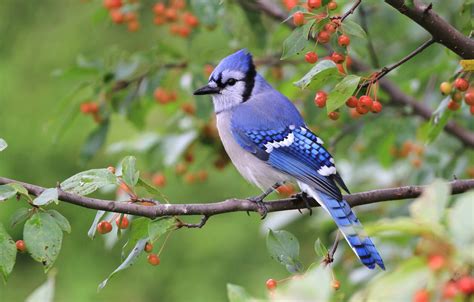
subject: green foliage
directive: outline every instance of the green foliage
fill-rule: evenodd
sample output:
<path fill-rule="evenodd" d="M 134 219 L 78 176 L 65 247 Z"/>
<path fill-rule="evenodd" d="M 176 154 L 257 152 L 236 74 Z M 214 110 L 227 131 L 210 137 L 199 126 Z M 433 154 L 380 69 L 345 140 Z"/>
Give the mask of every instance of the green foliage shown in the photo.
<path fill-rule="evenodd" d="M 285 266 L 287 270 L 291 273 L 296 273 L 301 272 L 303 268 L 301 263 L 299 259 L 299 254 L 300 246 L 298 241 L 296 237 L 290 233 L 286 231 L 275 231 L 269 230 L 266 241 L 267 248 L 272 258 L 281 264 Z"/>
<path fill-rule="evenodd" d="M 107 185 L 114 185 L 118 183 L 117 177 L 113 174 L 107 169 L 91 169 L 93 170 L 84 171 L 72 176 L 64 181 L 60 184 L 61 189 L 65 191 L 80 195 L 86 195 L 90 194 L 99 189 Z"/>
<path fill-rule="evenodd" d="M 14 242 L 10 236 L 6 231 L 3 225 L 0 222 L 0 271 L 2 275 L 3 280 L 6 281 L 9 275 L 13 269 L 15 262 L 17 250 Z"/>
<path fill-rule="evenodd" d="M 327 102 L 327 113 L 334 111 L 344 105 L 347 100 L 350 96 L 354 94 L 354 93 L 357 88 L 360 81 L 360 76 L 348 75 L 341 80 L 328 95 Z"/>

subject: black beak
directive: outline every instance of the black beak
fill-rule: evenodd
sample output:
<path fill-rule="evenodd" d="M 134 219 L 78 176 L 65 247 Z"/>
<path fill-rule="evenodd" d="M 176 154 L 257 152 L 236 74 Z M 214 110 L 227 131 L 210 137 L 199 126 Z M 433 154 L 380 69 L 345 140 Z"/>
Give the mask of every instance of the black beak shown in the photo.
<path fill-rule="evenodd" d="M 198 89 L 193 92 L 194 95 L 204 95 L 215 94 L 220 92 L 220 89 L 217 87 L 214 88 L 207 85 Z"/>

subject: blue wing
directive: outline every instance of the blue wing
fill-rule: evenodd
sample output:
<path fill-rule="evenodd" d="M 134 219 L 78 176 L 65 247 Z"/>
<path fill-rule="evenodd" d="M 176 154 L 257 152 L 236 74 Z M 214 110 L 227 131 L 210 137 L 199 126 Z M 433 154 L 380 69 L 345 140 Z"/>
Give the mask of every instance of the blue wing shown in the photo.
<path fill-rule="evenodd" d="M 344 190 L 348 191 L 346 186 L 338 173 L 334 165 L 334 160 L 327 150 L 322 145 L 322 140 L 304 126 L 298 126 L 291 125 L 277 129 L 247 129 L 245 130 L 233 127 L 232 132 L 237 141 L 242 147 L 281 172 L 288 174 L 299 180 L 312 185 L 317 189 L 330 196 L 337 199 L 341 199 L 342 195 L 336 183 L 340 185 Z"/>

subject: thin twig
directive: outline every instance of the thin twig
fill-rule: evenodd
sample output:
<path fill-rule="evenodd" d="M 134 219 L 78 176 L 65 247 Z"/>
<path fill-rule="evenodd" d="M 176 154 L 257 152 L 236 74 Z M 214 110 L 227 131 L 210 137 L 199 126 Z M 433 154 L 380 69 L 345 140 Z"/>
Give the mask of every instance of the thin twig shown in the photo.
<path fill-rule="evenodd" d="M 326 266 L 334 261 L 334 255 L 337 249 L 339 243 L 340 237 L 340 232 L 338 229 L 336 232 L 336 237 L 332 246 L 323 260 L 323 262 Z"/>
<path fill-rule="evenodd" d="M 181 221 L 180 220 L 177 227 L 179 228 L 183 227 L 190 228 L 202 228 L 206 223 L 210 217 L 210 215 L 203 215 L 200 222 L 195 224 L 185 223 Z"/>
<path fill-rule="evenodd" d="M 343 22 L 349 15 L 353 14 L 359 5 L 361 4 L 362 0 L 357 0 L 350 9 L 346 12 L 344 14 L 341 18 L 340 21 Z"/>

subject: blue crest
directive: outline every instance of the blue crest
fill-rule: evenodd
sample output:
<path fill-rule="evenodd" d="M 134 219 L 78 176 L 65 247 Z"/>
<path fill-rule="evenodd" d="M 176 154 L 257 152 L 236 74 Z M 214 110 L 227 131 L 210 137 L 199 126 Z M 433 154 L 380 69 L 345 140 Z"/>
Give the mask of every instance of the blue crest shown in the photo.
<path fill-rule="evenodd" d="M 255 70 L 251 53 L 246 49 L 244 48 L 228 56 L 221 60 L 221 61 L 214 70 L 210 77 L 211 78 L 217 78 L 220 73 L 226 69 L 231 70 L 236 70 L 241 72 L 246 73 L 250 70 Z"/>

